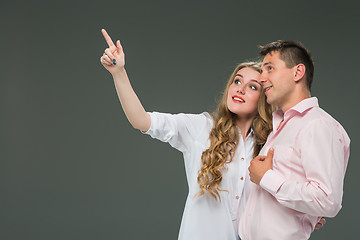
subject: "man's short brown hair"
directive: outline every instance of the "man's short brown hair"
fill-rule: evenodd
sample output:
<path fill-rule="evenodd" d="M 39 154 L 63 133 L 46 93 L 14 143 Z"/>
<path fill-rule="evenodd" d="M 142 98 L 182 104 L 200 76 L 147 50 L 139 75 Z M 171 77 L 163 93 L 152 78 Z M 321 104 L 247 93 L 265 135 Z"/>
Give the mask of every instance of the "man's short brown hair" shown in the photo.
<path fill-rule="evenodd" d="M 260 50 L 260 55 L 263 57 L 270 53 L 271 54 L 274 52 L 280 52 L 280 59 L 283 60 L 288 68 L 291 68 L 298 64 L 304 64 L 306 69 L 305 73 L 307 85 L 310 91 L 313 79 L 314 70 L 314 66 L 312 58 L 310 51 L 305 48 L 302 43 L 296 41 L 278 40 L 278 41 L 267 44 L 263 46 L 259 46 Z"/>

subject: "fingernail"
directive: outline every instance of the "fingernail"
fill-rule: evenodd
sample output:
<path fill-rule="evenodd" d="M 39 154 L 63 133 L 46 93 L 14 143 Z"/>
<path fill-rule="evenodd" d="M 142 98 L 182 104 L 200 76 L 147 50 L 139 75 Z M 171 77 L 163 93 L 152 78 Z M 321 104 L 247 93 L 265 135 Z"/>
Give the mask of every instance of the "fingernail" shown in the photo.
<path fill-rule="evenodd" d="M 116 62 L 116 59 L 113 59 L 113 62 Z"/>
<path fill-rule="evenodd" d="M 116 65 L 116 62 L 112 63 L 115 65 Z"/>

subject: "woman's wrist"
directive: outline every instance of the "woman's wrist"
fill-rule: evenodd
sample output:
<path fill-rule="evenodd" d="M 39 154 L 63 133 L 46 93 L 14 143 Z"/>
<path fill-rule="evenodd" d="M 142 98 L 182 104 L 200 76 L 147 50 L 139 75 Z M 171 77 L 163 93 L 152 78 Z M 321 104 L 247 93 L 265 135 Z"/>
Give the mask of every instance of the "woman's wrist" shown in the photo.
<path fill-rule="evenodd" d="M 124 67 L 121 68 L 117 71 L 112 74 L 114 81 L 120 81 L 126 79 L 127 77 L 126 71 Z"/>

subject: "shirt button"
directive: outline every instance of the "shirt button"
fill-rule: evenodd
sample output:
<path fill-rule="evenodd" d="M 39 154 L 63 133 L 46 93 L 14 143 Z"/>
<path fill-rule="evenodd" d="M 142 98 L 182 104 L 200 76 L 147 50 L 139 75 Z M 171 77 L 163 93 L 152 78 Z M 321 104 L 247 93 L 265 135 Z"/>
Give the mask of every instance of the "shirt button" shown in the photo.
<path fill-rule="evenodd" d="M 242 162 L 244 159 L 245 158 L 241 158 Z"/>
<path fill-rule="evenodd" d="M 241 177 L 240 179 L 243 180 L 245 178 Z"/>
<path fill-rule="evenodd" d="M 239 199 L 239 196 L 237 194 L 236 199 Z"/>

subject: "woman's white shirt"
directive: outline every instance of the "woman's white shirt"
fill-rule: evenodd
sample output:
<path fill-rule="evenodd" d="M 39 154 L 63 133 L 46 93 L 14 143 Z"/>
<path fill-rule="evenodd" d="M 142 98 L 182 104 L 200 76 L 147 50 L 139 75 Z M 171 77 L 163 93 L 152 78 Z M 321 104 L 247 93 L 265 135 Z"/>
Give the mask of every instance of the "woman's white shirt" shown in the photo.
<path fill-rule="evenodd" d="M 253 135 L 252 130 L 244 142 L 240 134 L 239 143 L 235 155 L 232 162 L 228 164 L 222 170 L 223 178 L 219 188 L 227 191 L 220 191 L 221 202 L 217 202 L 209 193 L 197 198 L 193 197 L 200 191 L 197 181 L 198 173 L 201 167 L 201 155 L 210 145 L 209 135 L 213 125 L 213 121 L 211 117 L 208 113 L 196 114 L 172 114 L 152 112 L 150 129 L 145 133 L 152 137 L 168 143 L 173 147 L 183 153 L 187 180 L 189 191 L 186 201 L 180 228 L 178 240 L 238 240 L 239 238 L 237 231 L 239 220 L 245 208 L 245 204 L 250 194 L 250 189 L 253 185 L 249 178 L 248 169 L 253 153 Z"/>

